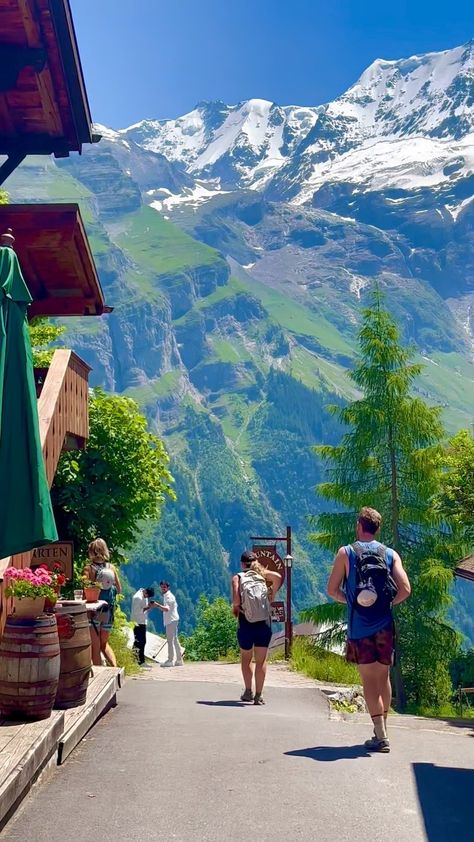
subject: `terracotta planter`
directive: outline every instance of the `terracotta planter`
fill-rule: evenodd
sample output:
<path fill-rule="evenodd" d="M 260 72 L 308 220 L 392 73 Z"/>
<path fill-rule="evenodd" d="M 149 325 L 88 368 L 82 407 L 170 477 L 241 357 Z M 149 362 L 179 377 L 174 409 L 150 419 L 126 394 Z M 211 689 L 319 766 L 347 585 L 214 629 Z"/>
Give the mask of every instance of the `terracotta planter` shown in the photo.
<path fill-rule="evenodd" d="M 86 602 L 95 602 L 99 599 L 100 588 L 96 587 L 84 587 L 84 594 Z"/>
<path fill-rule="evenodd" d="M 29 597 L 25 597 L 21 599 L 15 597 L 13 601 L 14 611 L 15 617 L 35 618 L 43 613 L 45 605 L 45 597 L 37 597 L 33 598 Z"/>

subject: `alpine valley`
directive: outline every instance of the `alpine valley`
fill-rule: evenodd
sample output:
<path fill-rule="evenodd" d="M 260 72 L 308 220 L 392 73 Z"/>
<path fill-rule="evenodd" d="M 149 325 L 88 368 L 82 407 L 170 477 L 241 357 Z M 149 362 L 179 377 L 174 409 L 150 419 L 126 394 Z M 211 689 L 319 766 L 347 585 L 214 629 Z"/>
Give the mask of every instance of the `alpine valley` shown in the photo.
<path fill-rule="evenodd" d="M 314 492 L 323 470 L 310 446 L 339 440 L 340 431 L 326 408 L 355 394 L 347 373 L 354 359 L 356 329 L 368 291 L 378 284 L 402 327 L 405 341 L 414 343 L 425 366 L 417 387 L 424 399 L 442 405 L 448 431 L 472 425 L 474 409 L 474 41 L 457 48 L 396 61 L 376 60 L 347 92 L 327 105 L 283 106 L 257 98 L 230 107 L 222 102 L 200 102 L 191 113 L 172 120 L 146 120 L 118 131 L 98 125 L 101 142 L 64 161 L 30 158 L 7 182 L 11 201 L 79 201 L 111 314 L 100 319 L 67 320 L 67 340 L 93 368 L 92 383 L 135 398 L 166 442 L 176 483 L 177 503 L 166 505 L 159 525 L 145 526 L 126 573 L 131 587 L 169 577 L 175 586 L 186 628 L 191 628 L 198 594 L 228 594 L 229 573 L 252 534 L 278 534 L 290 523 L 295 533 L 295 608 L 320 600 L 330 559 L 310 542 L 308 517 L 324 505 Z M 474 585 L 457 583 L 455 619 L 474 644 Z"/>

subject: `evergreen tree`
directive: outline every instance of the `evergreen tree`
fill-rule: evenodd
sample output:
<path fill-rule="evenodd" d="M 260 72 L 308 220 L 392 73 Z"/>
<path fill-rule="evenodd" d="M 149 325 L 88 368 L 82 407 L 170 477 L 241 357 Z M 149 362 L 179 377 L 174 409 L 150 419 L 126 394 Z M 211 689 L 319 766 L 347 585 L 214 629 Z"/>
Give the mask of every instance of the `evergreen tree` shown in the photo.
<path fill-rule="evenodd" d="M 451 531 L 441 519 L 433 502 L 441 481 L 443 428 L 438 407 L 430 407 L 411 393 L 423 367 L 413 362 L 413 350 L 401 346 L 398 327 L 385 308 L 379 291 L 372 294 L 371 306 L 363 312 L 363 320 L 359 335 L 360 355 L 351 376 L 362 396 L 342 408 L 333 408 L 334 412 L 347 430 L 338 446 L 319 446 L 315 449 L 328 463 L 329 480 L 319 486 L 319 494 L 337 505 L 338 509 L 315 517 L 318 532 L 314 536 L 315 541 L 333 551 L 353 540 L 357 514 L 362 505 L 372 505 L 383 515 L 383 541 L 400 552 L 412 584 L 412 598 L 397 609 L 398 624 L 398 664 L 395 674 L 397 702 L 403 708 L 406 701 L 422 706 L 436 706 L 444 702 L 450 695 L 449 661 L 459 645 L 457 636 L 445 621 L 445 612 L 450 600 L 449 593 L 456 550 Z M 320 612 L 316 609 L 306 612 L 306 616 L 318 620 Z M 340 619 L 339 606 L 333 609 Z"/>

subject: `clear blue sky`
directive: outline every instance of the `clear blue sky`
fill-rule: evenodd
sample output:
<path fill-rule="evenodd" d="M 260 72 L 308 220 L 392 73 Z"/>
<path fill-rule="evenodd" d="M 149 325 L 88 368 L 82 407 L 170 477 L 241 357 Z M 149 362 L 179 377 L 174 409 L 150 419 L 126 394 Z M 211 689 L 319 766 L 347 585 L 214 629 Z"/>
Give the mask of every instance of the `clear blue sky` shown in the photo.
<path fill-rule="evenodd" d="M 220 99 L 232 104 L 252 97 L 268 99 L 283 104 L 316 105 L 328 101 L 344 91 L 375 58 L 395 59 L 423 52 L 441 50 L 462 44 L 474 36 L 474 0 L 340 0 L 70 0 L 72 8 L 93 119 L 115 128 L 124 127 L 144 118 L 175 117 L 190 111 L 199 100 Z"/>

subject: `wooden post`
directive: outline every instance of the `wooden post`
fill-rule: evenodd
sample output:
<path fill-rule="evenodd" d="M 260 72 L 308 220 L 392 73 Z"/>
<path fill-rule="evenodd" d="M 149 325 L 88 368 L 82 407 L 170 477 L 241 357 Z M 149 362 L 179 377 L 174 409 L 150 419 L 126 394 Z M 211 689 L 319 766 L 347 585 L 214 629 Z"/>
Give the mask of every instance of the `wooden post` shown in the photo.
<path fill-rule="evenodd" d="M 291 653 L 293 633 L 292 614 L 292 564 L 293 560 L 292 555 L 292 537 L 291 526 L 287 526 L 286 531 L 287 554 L 285 559 L 286 573 L 286 613 L 285 636 L 285 659 L 289 660 Z"/>

